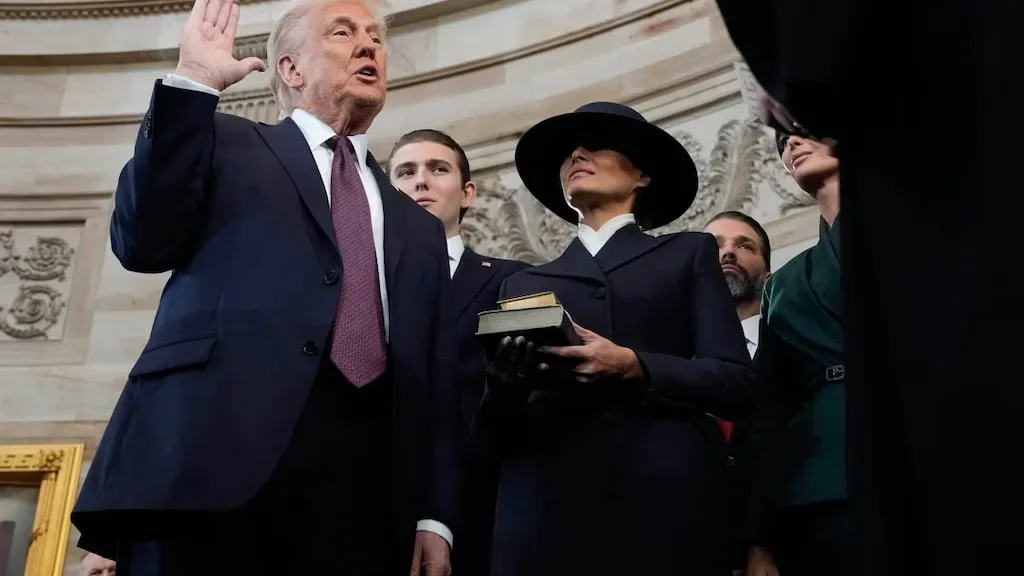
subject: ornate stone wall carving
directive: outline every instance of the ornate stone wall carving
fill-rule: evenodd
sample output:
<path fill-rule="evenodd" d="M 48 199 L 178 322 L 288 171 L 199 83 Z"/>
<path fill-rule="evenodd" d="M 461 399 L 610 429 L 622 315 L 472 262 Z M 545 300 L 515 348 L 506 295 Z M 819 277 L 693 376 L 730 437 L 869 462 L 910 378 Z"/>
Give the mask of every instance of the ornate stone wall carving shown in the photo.
<path fill-rule="evenodd" d="M 222 96 L 218 104 L 218 111 L 225 113 L 243 117 L 252 121 L 273 124 L 277 123 L 280 111 L 269 89 L 261 89 L 248 91 L 230 92 Z"/>
<path fill-rule="evenodd" d="M 700 229 L 714 215 L 725 210 L 738 210 L 751 214 L 763 222 L 776 219 L 801 208 L 813 205 L 813 199 L 798 189 L 785 171 L 777 154 L 773 136 L 747 116 L 741 103 L 726 109 L 665 128 L 683 144 L 694 159 L 699 172 L 699 191 L 691 208 L 674 222 L 651 233 L 658 234 Z M 542 263 L 557 257 L 574 236 L 575 228 L 549 213 L 525 189 L 513 167 L 507 167 L 480 176 L 477 204 L 467 214 L 463 227 L 467 243 L 482 253 L 534 263 Z"/>
<path fill-rule="evenodd" d="M 25 226 L 0 228 L 0 340 L 35 340 L 60 339 L 63 331 L 63 322 L 68 302 L 68 291 L 76 252 L 68 238 L 78 236 L 75 229 L 43 229 Z"/>
<path fill-rule="evenodd" d="M 40 4 L 20 3 L 0 4 L 0 20 L 31 20 L 105 18 L 121 18 L 185 12 L 191 11 L 194 0 L 99 0 L 95 1 L 51 3 Z M 253 0 L 235 0 L 239 4 L 248 4 L 257 3 Z"/>

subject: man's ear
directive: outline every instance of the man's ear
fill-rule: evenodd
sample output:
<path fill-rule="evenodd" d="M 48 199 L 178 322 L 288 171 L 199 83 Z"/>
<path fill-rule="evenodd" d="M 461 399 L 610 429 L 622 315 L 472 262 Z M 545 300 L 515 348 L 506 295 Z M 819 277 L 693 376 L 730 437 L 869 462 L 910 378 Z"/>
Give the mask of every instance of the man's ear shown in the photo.
<path fill-rule="evenodd" d="M 643 175 L 636 181 L 635 188 L 638 192 L 649 187 L 650 181 L 650 176 Z"/>
<path fill-rule="evenodd" d="M 301 72 L 298 70 L 296 61 L 294 57 L 290 55 L 283 55 L 278 58 L 276 71 L 278 75 L 285 85 L 293 89 L 300 89 L 304 84 L 304 78 Z"/>
<path fill-rule="evenodd" d="M 474 181 L 470 180 L 464 185 L 462 197 L 460 204 L 461 208 L 465 209 L 471 207 L 477 196 L 477 187 Z"/>

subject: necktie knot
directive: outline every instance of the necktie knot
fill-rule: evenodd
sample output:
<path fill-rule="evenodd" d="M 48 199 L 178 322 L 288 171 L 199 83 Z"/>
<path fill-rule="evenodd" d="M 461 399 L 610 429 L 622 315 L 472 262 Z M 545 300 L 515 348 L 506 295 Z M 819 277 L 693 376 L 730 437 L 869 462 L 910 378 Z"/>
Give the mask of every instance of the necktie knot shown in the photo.
<path fill-rule="evenodd" d="M 343 152 L 343 151 L 354 152 L 353 146 L 351 140 L 344 136 L 340 135 L 335 135 L 326 141 L 325 145 L 336 153 Z M 339 148 L 344 145 L 346 148 Z"/>

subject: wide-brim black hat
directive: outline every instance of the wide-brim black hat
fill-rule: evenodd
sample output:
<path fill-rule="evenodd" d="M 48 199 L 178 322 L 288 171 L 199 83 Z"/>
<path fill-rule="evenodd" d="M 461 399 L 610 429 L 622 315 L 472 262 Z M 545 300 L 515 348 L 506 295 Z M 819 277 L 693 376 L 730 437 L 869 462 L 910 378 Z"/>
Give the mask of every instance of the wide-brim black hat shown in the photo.
<path fill-rule="evenodd" d="M 516 166 L 521 179 L 531 194 L 548 209 L 573 225 L 579 221 L 579 215 L 568 203 L 561 186 L 559 173 L 562 163 L 579 147 L 595 150 L 608 149 L 617 151 L 625 156 L 651 180 L 649 186 L 640 192 L 633 207 L 639 226 L 647 230 L 670 224 L 688 209 L 696 196 L 698 181 L 697 169 L 690 155 L 678 140 L 660 128 L 648 122 L 641 114 L 624 105 L 607 102 L 597 102 L 584 105 L 573 112 L 546 119 L 529 129 L 518 142 L 515 155 Z"/>

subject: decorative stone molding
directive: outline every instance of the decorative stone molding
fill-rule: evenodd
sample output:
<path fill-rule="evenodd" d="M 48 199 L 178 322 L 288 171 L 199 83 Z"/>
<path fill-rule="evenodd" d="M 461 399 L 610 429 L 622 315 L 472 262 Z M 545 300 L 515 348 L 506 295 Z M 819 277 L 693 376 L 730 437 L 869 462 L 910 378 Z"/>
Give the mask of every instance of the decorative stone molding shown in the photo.
<path fill-rule="evenodd" d="M 108 219 L 108 195 L 84 195 L 74 198 L 0 198 L 0 366 L 75 363 L 84 360 L 91 328 L 93 301 L 105 244 Z"/>
<path fill-rule="evenodd" d="M 267 57 L 267 43 L 269 38 L 269 34 L 262 34 L 236 38 L 233 49 L 233 54 L 235 58 L 239 60 L 250 57 L 256 57 L 266 61 Z"/>
<path fill-rule="evenodd" d="M 274 124 L 279 121 L 280 111 L 269 88 L 249 91 L 229 92 L 224 94 L 218 104 L 218 111 L 228 114 L 240 116 L 253 121 Z"/>
<path fill-rule="evenodd" d="M 67 303 L 63 289 L 75 251 L 67 240 L 59 236 L 47 236 L 36 234 L 34 242 L 23 254 L 15 242 L 15 228 L 0 229 L 0 296 L 9 291 L 14 293 L 5 305 L 0 303 L 0 339 L 30 340 L 60 338 L 59 329 Z M 4 288 L 14 288 L 16 282 L 3 283 L 6 275 L 13 276 L 17 282 L 17 291 Z"/>
<path fill-rule="evenodd" d="M 0 3 L 0 20 L 42 20 L 120 18 L 186 12 L 192 9 L 194 0 L 87 0 L 80 2 Z M 482 6 L 493 0 L 440 0 L 437 2 L 394 13 L 388 18 L 391 25 L 404 25 L 450 15 Z M 253 4 L 269 2 L 274 0 L 235 0 L 239 4 Z"/>
<path fill-rule="evenodd" d="M 423 84 L 441 81 L 487 68 L 496 67 L 538 54 L 560 48 L 658 15 L 693 0 L 663 0 L 653 4 L 628 12 L 571 33 L 527 45 L 513 51 L 390 79 L 387 87 L 392 91 Z M 258 121 L 276 121 L 278 113 L 267 113 L 263 107 L 265 102 L 272 97 L 269 87 L 259 89 L 225 93 L 222 99 L 230 99 L 233 103 L 222 110 Z M 79 117 L 0 118 L 0 127 L 29 126 L 74 126 L 95 124 L 128 123 L 141 121 L 143 111 L 136 115 L 97 118 Z M 50 57 L 28 56 L 0 56 L 0 64 L 15 65 L 68 65 L 67 59 L 89 58 L 95 65 L 121 55 L 99 55 L 77 54 Z M 236 39 L 234 54 L 237 58 L 256 57 L 266 60 L 268 35 L 252 35 Z M 136 61 L 173 60 L 177 58 L 177 49 L 132 55 Z M 247 98 L 252 104 L 241 104 Z"/>
<path fill-rule="evenodd" d="M 67 304 L 64 294 L 58 286 L 66 280 L 74 253 L 67 240 L 56 236 L 36 236 L 35 245 L 30 247 L 25 254 L 21 254 L 15 245 L 14 232 L 13 228 L 0 231 L 0 280 L 10 272 L 21 281 L 13 298 L 7 306 L 0 305 L 0 340 L 4 337 L 19 340 L 48 339 L 61 320 Z"/>
<path fill-rule="evenodd" d="M 81 2 L 42 3 L 38 4 L 6 3 L 0 4 L 0 20 L 48 20 L 110 18 L 121 18 L 183 12 L 190 11 L 195 1 L 183 0 L 100 0 L 102 1 Z M 263 2 L 268 0 L 234 0 L 240 4 L 251 4 Z"/>

